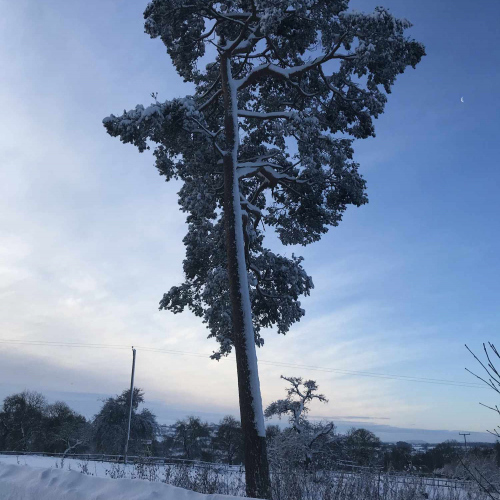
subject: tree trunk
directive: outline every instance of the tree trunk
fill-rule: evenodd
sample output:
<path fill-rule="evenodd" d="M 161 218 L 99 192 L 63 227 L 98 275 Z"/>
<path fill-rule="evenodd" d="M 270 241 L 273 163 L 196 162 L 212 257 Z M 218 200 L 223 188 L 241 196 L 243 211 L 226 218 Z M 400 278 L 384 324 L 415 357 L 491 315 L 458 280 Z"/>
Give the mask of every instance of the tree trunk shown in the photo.
<path fill-rule="evenodd" d="M 223 56 L 221 62 L 221 77 L 225 115 L 226 150 L 223 161 L 224 175 L 224 211 L 228 273 L 232 318 L 232 332 L 237 364 L 239 399 L 241 422 L 244 439 L 245 473 L 246 479 L 246 495 L 252 497 L 271 499 L 271 492 L 264 423 L 252 319 L 247 270 L 245 259 L 244 239 L 239 186 L 236 169 L 239 140 L 237 113 L 237 93 L 232 79 L 230 59 Z"/>

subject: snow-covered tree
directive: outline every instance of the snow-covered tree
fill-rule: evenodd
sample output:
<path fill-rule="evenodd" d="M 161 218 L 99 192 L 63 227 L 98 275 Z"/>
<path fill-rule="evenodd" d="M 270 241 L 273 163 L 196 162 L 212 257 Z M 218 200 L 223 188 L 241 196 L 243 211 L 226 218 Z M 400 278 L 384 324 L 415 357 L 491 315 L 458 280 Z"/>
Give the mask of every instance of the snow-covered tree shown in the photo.
<path fill-rule="evenodd" d="M 328 402 L 325 396 L 317 393 L 318 389 L 317 383 L 313 380 L 304 380 L 299 377 L 288 377 L 280 376 L 291 385 L 287 390 L 287 397 L 271 403 L 266 409 L 264 414 L 266 418 L 287 416 L 291 427 L 288 431 L 281 433 L 275 441 L 276 452 L 279 457 L 292 457 L 307 464 L 311 462 L 315 454 L 327 452 L 329 441 L 333 438 L 334 426 L 333 422 L 311 424 L 306 418 L 309 411 L 309 405 L 312 401 L 317 400 L 324 403 Z"/>
<path fill-rule="evenodd" d="M 145 151 L 153 144 L 156 167 L 166 180 L 177 179 L 183 182 L 179 195 L 180 208 L 187 213 L 186 258 L 184 262 L 185 282 L 165 293 L 159 307 L 178 313 L 188 308 L 201 317 L 219 343 L 215 358 L 229 353 L 234 345 L 237 362 L 241 420 L 244 435 L 247 495 L 269 498 L 270 492 L 263 417 L 255 347 L 263 345 L 262 328 L 275 327 L 282 335 L 305 314 L 298 297 L 309 294 L 314 284 L 303 268 L 301 257 L 284 257 L 264 246 L 264 226 L 272 227 L 284 245 L 317 242 L 329 227 L 338 225 L 347 206 L 366 204 L 365 184 L 353 159 L 352 139 L 374 136 L 373 120 L 383 112 L 386 98 L 398 74 L 419 62 L 424 53 L 423 46 L 404 35 L 411 23 L 396 18 L 380 6 L 371 14 L 348 11 L 348 0 L 152 0 L 145 9 L 145 31 L 152 37 L 162 39 L 179 75 L 196 86 L 193 95 L 162 102 L 155 102 L 103 119 L 108 133 Z M 197 63 L 204 55 L 212 59 L 203 69 Z"/>

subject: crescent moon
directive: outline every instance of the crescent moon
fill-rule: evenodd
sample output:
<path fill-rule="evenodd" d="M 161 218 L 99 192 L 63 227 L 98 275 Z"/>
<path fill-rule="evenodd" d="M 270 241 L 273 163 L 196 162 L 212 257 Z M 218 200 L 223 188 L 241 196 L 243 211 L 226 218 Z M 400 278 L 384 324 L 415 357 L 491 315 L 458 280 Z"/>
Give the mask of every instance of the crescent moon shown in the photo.
<path fill-rule="evenodd" d="M 461 102 L 464 103 L 464 99 L 465 98 L 461 97 Z"/>

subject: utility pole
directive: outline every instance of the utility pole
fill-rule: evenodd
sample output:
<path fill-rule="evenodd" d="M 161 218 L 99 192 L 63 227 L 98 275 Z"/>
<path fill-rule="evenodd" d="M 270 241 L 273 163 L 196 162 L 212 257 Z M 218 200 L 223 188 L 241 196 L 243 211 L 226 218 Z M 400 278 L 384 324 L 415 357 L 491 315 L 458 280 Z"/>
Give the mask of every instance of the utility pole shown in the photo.
<path fill-rule="evenodd" d="M 125 446 L 124 459 L 124 463 L 127 464 L 127 460 L 128 448 L 130 436 L 131 421 L 132 411 L 133 400 L 134 384 L 135 366 L 136 354 L 136 350 L 132 345 L 133 358 L 131 378 L 130 395 L 128 422 L 127 437 Z"/>
<path fill-rule="evenodd" d="M 466 436 L 470 435 L 470 433 L 460 433 L 459 431 L 459 435 L 463 435 L 464 436 L 465 448 L 465 454 L 467 454 L 467 445 Z"/>

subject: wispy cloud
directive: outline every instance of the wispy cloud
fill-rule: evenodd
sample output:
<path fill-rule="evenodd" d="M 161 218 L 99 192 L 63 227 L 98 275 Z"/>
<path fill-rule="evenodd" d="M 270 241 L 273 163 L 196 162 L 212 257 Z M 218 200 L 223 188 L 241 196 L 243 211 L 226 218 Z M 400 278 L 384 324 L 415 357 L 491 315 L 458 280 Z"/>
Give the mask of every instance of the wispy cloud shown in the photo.
<path fill-rule="evenodd" d="M 163 182 L 154 169 L 151 153 L 142 154 L 106 135 L 101 123 L 102 117 L 148 101 L 150 92 L 159 90 L 161 99 L 186 94 L 186 88 L 169 65 L 161 43 L 144 37 L 140 4 L 118 8 L 114 2 L 41 2 L 22 0 L 5 4 L 0 26 L 0 62 L 4 71 L 0 86 L 0 104 L 4 118 L 0 123 L 0 286 L 2 338 L 166 347 L 208 355 L 216 347 L 199 320 L 189 313 L 177 316 L 156 310 L 163 292 L 182 279 L 184 215 L 179 212 L 176 197 L 179 184 Z M 495 153 L 471 127 L 472 121 L 482 124 L 484 137 L 497 132 L 492 110 L 479 119 L 476 111 L 465 127 L 460 111 L 439 102 L 445 89 L 456 87 L 455 78 L 446 79 L 435 57 L 409 78 L 401 78 L 383 119 L 379 120 L 377 138 L 355 146 L 370 186 L 370 205 L 348 211 L 342 224 L 313 246 L 283 251 L 301 253 L 316 285 L 311 297 L 303 301 L 308 315 L 284 337 L 265 331 L 266 344 L 258 353 L 262 360 L 347 370 L 368 371 L 461 380 L 466 378 L 463 368 L 472 364 L 462 343 L 486 340 L 498 323 L 497 236 L 490 226 L 498 211 L 495 173 L 485 168 L 496 159 L 476 156 Z M 260 369 L 265 404 L 285 395 L 281 374 L 315 378 L 330 401 L 328 405 L 313 405 L 313 415 L 367 423 L 390 418 L 393 426 L 433 428 L 470 428 L 477 430 L 494 426 L 493 417 L 478 406 L 479 391 L 349 375 L 295 367 L 280 367 L 262 363 Z M 49 391 L 114 394 L 128 386 L 131 352 L 119 350 L 3 345 L 0 371 L 4 393 L 26 387 Z M 148 398 L 181 408 L 237 410 L 237 384 L 233 357 L 217 362 L 195 357 L 139 351 L 137 377 Z M 432 113 L 422 112 L 416 94 L 432 107 Z M 436 95 L 433 79 L 439 72 L 441 91 Z M 440 21 L 430 14 L 421 25 Z M 495 110 L 491 95 L 483 107 Z"/>

